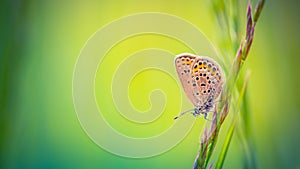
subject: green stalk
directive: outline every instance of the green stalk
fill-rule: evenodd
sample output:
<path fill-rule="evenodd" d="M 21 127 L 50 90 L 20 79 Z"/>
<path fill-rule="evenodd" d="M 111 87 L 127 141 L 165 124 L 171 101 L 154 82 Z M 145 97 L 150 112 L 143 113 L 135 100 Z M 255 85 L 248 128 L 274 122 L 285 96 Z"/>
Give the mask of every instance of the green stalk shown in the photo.
<path fill-rule="evenodd" d="M 226 138 L 220 154 L 219 157 L 218 162 L 217 160 L 216 167 L 214 168 L 218 169 L 222 168 L 225 158 L 227 154 L 228 149 L 231 142 L 232 137 L 234 132 L 236 121 L 237 118 L 235 118 L 231 125 L 230 126 L 230 127 L 226 135 Z"/>
<path fill-rule="evenodd" d="M 238 40 L 236 38 L 232 42 L 230 31 L 230 23 L 228 17 L 228 10 L 223 0 L 213 0 L 212 3 L 220 27 L 224 30 L 230 35 L 229 40 L 231 44 L 230 46 L 235 49 L 239 46 L 235 57 L 233 62 L 232 67 L 223 68 L 226 70 L 230 70 L 226 84 L 220 97 L 220 103 L 216 106 L 214 111 L 213 118 L 210 129 L 206 130 L 206 128 L 201 140 L 201 146 L 198 154 L 195 161 L 194 168 L 200 169 L 213 168 L 213 163 L 209 164 L 211 157 L 213 153 L 218 140 L 219 132 L 223 123 L 227 116 L 231 99 L 233 97 L 232 94 L 235 89 L 240 87 L 236 82 L 239 76 L 243 78 L 244 74 L 239 75 L 244 64 L 246 60 L 251 47 L 254 35 L 255 26 L 263 6 L 264 0 L 259 1 L 254 14 L 254 19 L 252 19 L 252 8 L 250 4 L 248 5 L 247 16 L 247 20 L 246 33 L 245 37 L 241 41 L 240 45 L 236 45 Z M 237 101 L 233 104 L 234 108 L 234 119 L 230 126 L 229 130 L 227 131 L 225 140 L 215 168 L 220 168 L 222 167 L 227 154 L 228 149 L 235 129 L 237 119 L 241 115 L 243 120 L 243 124 L 249 124 L 248 111 L 244 111 L 244 115 L 238 113 L 243 102 L 243 106 L 247 106 L 247 99 L 244 99 L 248 81 L 250 75 L 249 71 L 244 80 L 244 84 L 239 93 Z M 245 153 L 250 152 L 250 157 L 255 156 L 254 151 L 251 151 L 252 147 L 250 147 L 252 142 L 248 139 L 245 139 L 249 141 L 246 144 Z M 239 37 L 239 33 L 237 28 L 238 24 L 238 20 L 237 17 L 233 18 L 234 29 L 233 33 Z M 226 51 L 224 56 L 227 60 L 231 58 Z M 244 125 L 245 131 L 249 129 L 248 126 Z M 248 132 L 245 132 L 245 138 L 248 138 Z M 231 1 L 235 5 L 235 0 Z M 235 12 L 234 16 L 238 16 Z M 249 161 L 253 160 L 246 160 Z"/>
<path fill-rule="evenodd" d="M 235 108 L 234 114 L 236 114 L 234 119 L 231 124 L 229 129 L 226 135 L 226 138 L 224 143 L 215 168 L 217 169 L 222 168 L 225 158 L 227 154 L 228 149 L 233 135 L 236 124 L 236 122 L 238 118 L 237 113 L 238 115 L 239 108 L 243 100 L 248 83 L 250 75 L 250 74 L 249 70 L 248 72 L 245 79 L 244 84 L 240 92 L 238 93 L 240 93 L 239 97 L 237 101 L 237 104 Z"/>

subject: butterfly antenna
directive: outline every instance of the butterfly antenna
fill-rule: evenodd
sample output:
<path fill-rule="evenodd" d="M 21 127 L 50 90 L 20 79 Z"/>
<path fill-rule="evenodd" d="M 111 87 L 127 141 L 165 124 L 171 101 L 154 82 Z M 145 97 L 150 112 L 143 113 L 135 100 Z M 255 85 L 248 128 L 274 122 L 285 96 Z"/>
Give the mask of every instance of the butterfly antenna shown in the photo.
<path fill-rule="evenodd" d="M 185 114 L 189 112 L 194 111 L 194 109 L 190 109 L 188 110 L 183 112 L 179 115 L 174 118 L 174 120 L 178 119 L 179 118 Z"/>

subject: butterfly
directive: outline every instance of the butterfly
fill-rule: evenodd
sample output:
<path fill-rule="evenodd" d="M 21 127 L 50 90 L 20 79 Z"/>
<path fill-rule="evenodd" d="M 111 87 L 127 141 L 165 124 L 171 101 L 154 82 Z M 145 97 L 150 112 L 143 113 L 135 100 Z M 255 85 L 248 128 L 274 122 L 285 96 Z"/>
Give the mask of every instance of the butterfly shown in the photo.
<path fill-rule="evenodd" d="M 220 65 L 216 61 L 211 58 L 204 56 L 198 56 L 188 53 L 183 53 L 175 56 L 175 65 L 177 73 L 183 87 L 185 93 L 188 98 L 194 106 L 195 108 L 182 113 L 173 119 L 176 119 L 187 113 L 192 111 L 192 115 L 196 117 L 202 115 L 207 121 L 207 115 L 211 110 L 215 106 L 216 100 L 222 91 L 224 82 L 224 76 L 223 71 Z"/>

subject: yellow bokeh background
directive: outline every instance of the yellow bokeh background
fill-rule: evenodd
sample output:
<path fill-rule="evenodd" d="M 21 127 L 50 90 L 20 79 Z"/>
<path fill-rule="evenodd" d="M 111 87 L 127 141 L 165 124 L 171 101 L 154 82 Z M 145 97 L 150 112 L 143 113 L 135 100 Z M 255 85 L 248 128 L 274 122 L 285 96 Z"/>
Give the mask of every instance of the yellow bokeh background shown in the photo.
<path fill-rule="evenodd" d="M 148 158 L 134 159 L 117 156 L 100 148 L 86 135 L 77 118 L 72 99 L 72 83 L 73 73 L 78 55 L 86 42 L 98 29 L 115 20 L 128 15 L 144 12 L 159 12 L 171 14 L 187 20 L 199 28 L 215 45 L 218 41 L 217 26 L 215 22 L 209 1 L 192 0 L 154 1 L 121 0 L 105 1 L 56 1 L 17 0 L 1 2 L 0 18 L 4 21 L 1 27 L 0 64 L 1 110 L 0 119 L 2 136 L 0 144 L 1 148 L 1 161 L 0 168 L 176 168 L 191 168 L 199 147 L 199 137 L 205 120 L 201 118 L 197 119 L 190 133 L 174 148 L 160 155 Z M 251 70 L 249 99 L 252 113 L 250 116 L 253 135 L 255 143 L 259 168 L 299 168 L 300 149 L 298 145 L 300 138 L 299 132 L 300 126 L 300 98 L 298 66 L 300 62 L 299 56 L 299 22 L 298 1 L 289 1 L 271 0 L 266 2 L 256 29 L 254 41 L 247 62 L 247 67 Z M 116 114 L 103 113 L 107 120 L 114 129 L 126 135 L 134 137 L 149 137 L 160 133 L 172 125 L 173 121 L 168 120 L 178 113 L 181 107 L 177 104 L 180 100 L 181 89 L 169 75 L 150 69 L 139 73 L 133 79 L 128 88 L 129 99 L 134 107 L 142 112 L 150 108 L 149 95 L 153 88 L 159 87 L 165 93 L 166 107 L 162 114 L 157 120 L 145 125 L 128 121 Z M 110 82 L 102 80 L 111 78 L 114 69 L 127 55 L 146 48 L 157 48 L 169 51 L 175 54 L 183 52 L 193 52 L 188 47 L 173 38 L 149 34 L 129 38 L 121 42 L 111 49 L 97 71 L 95 82 L 95 97 L 100 108 L 107 112 L 117 112 L 110 100 L 101 101 L 102 97 L 109 98 L 110 92 L 101 86 L 107 86 Z M 234 136 L 223 168 L 242 168 L 243 164 L 238 136 Z M 246 11 L 246 1 L 240 4 L 241 11 Z"/>

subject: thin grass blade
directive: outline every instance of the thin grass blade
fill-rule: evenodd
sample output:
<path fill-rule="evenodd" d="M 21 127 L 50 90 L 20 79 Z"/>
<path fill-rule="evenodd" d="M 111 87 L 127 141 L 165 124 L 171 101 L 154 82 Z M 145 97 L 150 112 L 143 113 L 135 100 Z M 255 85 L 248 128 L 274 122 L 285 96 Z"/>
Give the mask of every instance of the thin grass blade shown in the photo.
<path fill-rule="evenodd" d="M 233 135 L 236 122 L 237 117 L 236 119 L 235 117 L 235 119 L 230 126 L 230 127 L 226 135 L 226 138 L 224 143 L 220 154 L 215 168 L 218 169 L 222 168 L 224 161 L 228 151 L 229 146 L 231 142 L 232 137 Z"/>
<path fill-rule="evenodd" d="M 244 97 L 245 93 L 251 73 L 249 70 L 246 75 L 244 83 L 242 89 L 241 89 L 239 97 L 237 101 L 237 105 L 233 113 L 235 114 L 235 118 L 234 119 L 230 125 L 229 129 L 226 135 L 226 138 L 224 143 L 215 168 L 218 169 L 223 167 L 224 161 L 226 157 L 231 140 L 233 135 L 236 123 L 238 117 L 237 114 L 239 110 L 241 104 Z"/>

